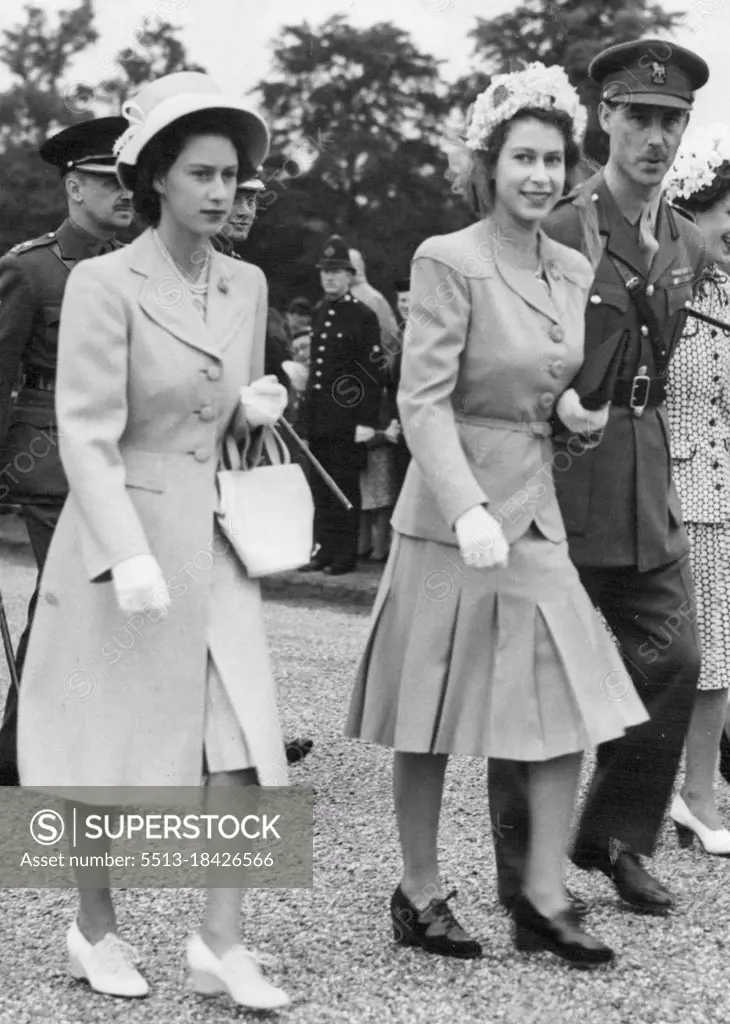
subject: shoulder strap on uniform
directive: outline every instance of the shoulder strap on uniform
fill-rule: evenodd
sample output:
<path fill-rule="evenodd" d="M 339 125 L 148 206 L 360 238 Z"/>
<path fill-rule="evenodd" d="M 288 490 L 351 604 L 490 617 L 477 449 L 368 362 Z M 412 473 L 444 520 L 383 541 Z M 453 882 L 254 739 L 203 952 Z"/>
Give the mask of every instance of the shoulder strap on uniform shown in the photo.
<path fill-rule="evenodd" d="M 47 247 L 52 245 L 55 240 L 55 232 L 50 232 L 37 238 L 16 244 L 8 251 L 7 255 L 17 256 L 25 253 L 37 248 Z"/>

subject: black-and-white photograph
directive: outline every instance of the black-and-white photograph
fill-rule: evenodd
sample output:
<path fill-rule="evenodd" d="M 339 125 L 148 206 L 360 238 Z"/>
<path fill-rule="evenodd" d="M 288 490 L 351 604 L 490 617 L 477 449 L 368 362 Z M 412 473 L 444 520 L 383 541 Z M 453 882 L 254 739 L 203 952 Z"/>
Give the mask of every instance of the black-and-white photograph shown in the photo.
<path fill-rule="evenodd" d="M 202 1024 L 262 1020 L 302 1024 L 726 1024 L 730 1014 L 730 1 L 699 0 L 2 0 L 0 37 L 0 1024 Z"/>

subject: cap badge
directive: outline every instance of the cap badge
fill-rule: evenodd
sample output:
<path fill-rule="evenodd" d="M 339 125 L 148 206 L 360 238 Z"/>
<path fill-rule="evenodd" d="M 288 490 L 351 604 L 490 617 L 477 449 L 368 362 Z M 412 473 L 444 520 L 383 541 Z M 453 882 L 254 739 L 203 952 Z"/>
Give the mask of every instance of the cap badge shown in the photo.
<path fill-rule="evenodd" d="M 666 83 L 667 75 L 666 67 L 664 64 L 657 62 L 652 62 L 650 66 L 651 71 L 650 76 L 652 83 L 658 85 L 662 85 Z"/>
<path fill-rule="evenodd" d="M 335 251 L 334 247 L 330 245 L 324 251 L 325 258 L 326 257 L 330 257 L 334 255 Z"/>

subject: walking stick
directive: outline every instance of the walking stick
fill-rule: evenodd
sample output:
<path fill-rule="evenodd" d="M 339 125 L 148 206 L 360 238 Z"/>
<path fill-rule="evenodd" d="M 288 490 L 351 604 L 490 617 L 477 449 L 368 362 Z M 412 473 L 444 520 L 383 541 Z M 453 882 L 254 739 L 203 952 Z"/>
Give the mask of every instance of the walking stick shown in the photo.
<path fill-rule="evenodd" d="M 313 468 L 348 512 L 354 508 L 352 504 L 343 492 L 317 459 L 311 452 L 286 419 L 281 417 L 275 426 L 279 427 L 283 427 L 288 436 L 295 442 L 300 450 L 307 458 L 310 462 Z"/>
<path fill-rule="evenodd" d="M 18 690 L 19 688 L 19 682 L 13 646 L 2 594 L 0 592 L 0 631 L 2 634 L 3 645 L 12 685 Z"/>
<path fill-rule="evenodd" d="M 694 309 L 687 305 L 684 310 L 686 314 L 709 324 L 727 332 L 730 333 L 730 323 L 725 322 L 709 315 Z"/>

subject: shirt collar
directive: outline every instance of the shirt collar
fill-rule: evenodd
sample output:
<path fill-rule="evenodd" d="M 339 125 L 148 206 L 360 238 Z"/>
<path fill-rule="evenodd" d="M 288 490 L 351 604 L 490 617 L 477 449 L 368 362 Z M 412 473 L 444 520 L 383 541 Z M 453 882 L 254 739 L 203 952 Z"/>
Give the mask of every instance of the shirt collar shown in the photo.
<path fill-rule="evenodd" d="M 101 240 L 73 222 L 71 218 L 67 218 L 55 233 L 64 258 L 76 260 L 93 257 L 111 251 L 114 247 L 111 240 Z"/>
<path fill-rule="evenodd" d="M 661 201 L 661 189 L 657 189 L 656 195 L 638 207 L 628 195 L 626 189 L 609 164 L 604 169 L 604 180 L 619 209 L 626 220 L 633 225 L 637 225 L 643 214 L 647 212 L 650 230 L 655 234 Z M 634 211 L 630 216 L 626 211 L 627 206 L 633 207 Z"/>

